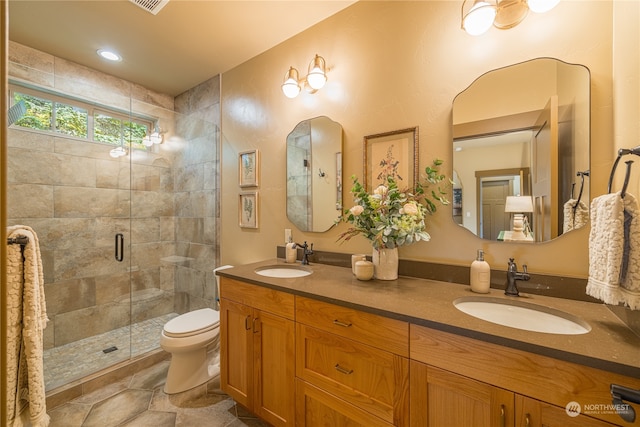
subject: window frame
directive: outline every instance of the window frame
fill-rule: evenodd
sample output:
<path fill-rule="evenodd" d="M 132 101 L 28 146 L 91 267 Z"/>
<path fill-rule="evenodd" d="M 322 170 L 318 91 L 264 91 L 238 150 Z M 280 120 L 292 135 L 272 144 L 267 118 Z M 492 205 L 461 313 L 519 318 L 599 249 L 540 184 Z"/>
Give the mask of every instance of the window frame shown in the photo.
<path fill-rule="evenodd" d="M 130 122 L 146 127 L 147 137 L 157 128 L 158 119 L 131 112 L 125 112 L 115 108 L 68 96 L 54 91 L 44 90 L 16 83 L 11 81 L 8 86 L 9 105 L 13 106 L 15 102 L 15 94 L 17 93 L 35 97 L 43 100 L 52 102 L 51 122 L 48 130 L 25 127 L 14 123 L 10 127 L 28 131 L 55 135 L 66 138 L 109 146 L 124 146 L 132 149 L 148 151 L 150 147 L 124 140 L 124 123 Z M 56 103 L 66 105 L 87 111 L 87 137 L 68 134 L 57 129 L 56 124 Z M 101 114 L 121 121 L 120 144 L 96 140 L 95 135 L 95 114 Z"/>

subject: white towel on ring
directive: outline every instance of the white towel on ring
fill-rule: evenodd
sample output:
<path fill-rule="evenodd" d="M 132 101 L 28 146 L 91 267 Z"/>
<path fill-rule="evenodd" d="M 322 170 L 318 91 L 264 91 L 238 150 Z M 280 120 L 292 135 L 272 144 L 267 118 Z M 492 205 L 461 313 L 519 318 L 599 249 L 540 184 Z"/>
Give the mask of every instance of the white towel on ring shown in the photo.
<path fill-rule="evenodd" d="M 606 303 L 615 305 L 623 303 L 633 309 L 640 309 L 640 221 L 638 205 L 634 196 L 628 193 L 622 198 L 621 193 L 617 192 L 597 197 L 591 202 L 591 227 L 589 239 L 589 276 L 586 289 L 587 294 L 601 300 Z M 625 215 L 628 220 L 625 225 Z"/>
<path fill-rule="evenodd" d="M 589 209 L 583 200 L 578 201 L 574 199 L 570 199 L 563 205 L 563 233 L 580 228 L 587 224 L 589 217 Z"/>

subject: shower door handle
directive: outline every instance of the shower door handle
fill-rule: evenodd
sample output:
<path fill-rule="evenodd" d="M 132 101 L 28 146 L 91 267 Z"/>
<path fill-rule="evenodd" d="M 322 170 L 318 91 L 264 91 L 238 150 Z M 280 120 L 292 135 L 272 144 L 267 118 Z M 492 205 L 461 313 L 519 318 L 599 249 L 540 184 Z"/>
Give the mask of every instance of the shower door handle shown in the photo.
<path fill-rule="evenodd" d="M 115 236 L 115 257 L 116 261 L 121 262 L 123 261 L 124 235 L 118 232 Z"/>

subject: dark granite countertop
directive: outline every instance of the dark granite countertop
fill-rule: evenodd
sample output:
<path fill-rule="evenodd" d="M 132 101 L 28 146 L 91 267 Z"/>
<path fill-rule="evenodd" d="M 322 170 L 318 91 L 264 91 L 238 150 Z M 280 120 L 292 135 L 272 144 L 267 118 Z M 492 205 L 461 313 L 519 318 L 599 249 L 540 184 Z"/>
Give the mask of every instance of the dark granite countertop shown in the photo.
<path fill-rule="evenodd" d="M 349 268 L 318 264 L 304 267 L 314 271 L 311 275 L 298 278 L 271 278 L 255 274 L 256 268 L 273 265 L 292 266 L 281 259 L 271 259 L 218 271 L 218 275 L 228 277 L 298 295 L 349 307 L 472 338 L 592 367 L 636 378 L 640 378 L 640 338 L 603 304 L 521 293 L 521 297 L 507 297 L 501 290 L 491 289 L 489 294 L 482 295 L 471 292 L 469 286 L 402 276 L 396 281 L 358 281 Z M 496 324 L 475 318 L 460 311 L 452 304 L 455 299 L 466 296 L 481 296 L 504 299 L 516 298 L 521 301 L 552 308 L 577 316 L 590 325 L 592 329 L 588 333 L 579 335 L 565 335 L 526 331 Z"/>

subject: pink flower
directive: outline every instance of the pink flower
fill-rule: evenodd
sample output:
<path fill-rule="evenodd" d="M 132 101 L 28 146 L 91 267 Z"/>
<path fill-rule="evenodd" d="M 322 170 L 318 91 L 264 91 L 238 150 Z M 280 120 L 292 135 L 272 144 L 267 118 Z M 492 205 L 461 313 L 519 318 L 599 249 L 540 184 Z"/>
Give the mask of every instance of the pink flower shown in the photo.
<path fill-rule="evenodd" d="M 388 188 L 387 187 L 383 185 L 379 185 L 374 191 L 374 195 L 380 196 L 384 196 L 388 192 Z"/>
<path fill-rule="evenodd" d="M 349 210 L 351 214 L 355 216 L 359 216 L 364 210 L 364 208 L 360 205 L 355 205 Z"/>
<path fill-rule="evenodd" d="M 402 207 L 404 214 L 414 216 L 418 214 L 418 209 L 415 203 L 407 203 Z"/>

